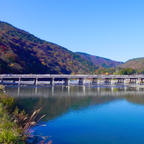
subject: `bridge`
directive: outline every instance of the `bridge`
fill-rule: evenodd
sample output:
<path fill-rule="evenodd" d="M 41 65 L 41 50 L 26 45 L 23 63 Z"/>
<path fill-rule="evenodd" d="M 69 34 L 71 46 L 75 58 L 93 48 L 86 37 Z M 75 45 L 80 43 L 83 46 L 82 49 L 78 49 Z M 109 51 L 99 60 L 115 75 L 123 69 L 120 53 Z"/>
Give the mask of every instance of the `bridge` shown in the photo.
<path fill-rule="evenodd" d="M 37 85 L 43 82 L 48 84 L 53 85 L 57 83 L 61 83 L 65 85 L 70 85 L 70 84 L 72 80 L 76 80 L 79 85 L 83 85 L 87 83 L 87 82 L 91 84 L 108 84 L 106 83 L 113 84 L 120 84 L 118 83 L 127 84 L 133 84 L 131 83 L 139 84 L 143 84 L 144 82 L 144 75 L 76 75 L 58 74 L 1 74 L 0 77 L 0 83 L 3 84 L 18 84 L 18 85 L 31 83 L 32 84 Z"/>

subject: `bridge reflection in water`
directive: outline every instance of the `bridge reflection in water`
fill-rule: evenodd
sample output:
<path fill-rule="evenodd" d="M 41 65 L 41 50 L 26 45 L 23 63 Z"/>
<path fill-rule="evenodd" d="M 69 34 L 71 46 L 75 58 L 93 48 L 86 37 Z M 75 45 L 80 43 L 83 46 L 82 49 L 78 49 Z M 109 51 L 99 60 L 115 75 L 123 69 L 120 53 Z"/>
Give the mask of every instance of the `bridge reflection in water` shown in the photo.
<path fill-rule="evenodd" d="M 49 87 L 51 86 L 44 87 L 38 86 L 37 87 L 31 86 L 19 86 L 21 87 L 14 86 L 10 86 L 6 87 L 6 92 L 10 95 L 14 97 L 15 97 L 16 104 L 18 105 L 27 112 L 30 113 L 34 110 L 41 107 L 42 109 L 40 115 L 47 114 L 47 116 L 45 119 L 46 121 L 50 119 L 52 119 L 66 112 L 67 112 L 67 110 L 75 108 L 78 109 L 87 107 L 91 105 L 96 105 L 101 104 L 120 99 L 125 99 L 133 103 L 144 104 L 144 90 L 143 88 L 129 87 L 122 87 L 124 86 L 116 87 L 101 87 L 81 86 L 64 86 L 60 85 L 62 86 Z"/>
<path fill-rule="evenodd" d="M 144 95 L 144 87 L 140 87 L 136 85 L 126 86 L 122 85 L 116 86 L 111 86 L 107 85 L 103 86 L 84 86 L 86 85 L 78 86 L 67 86 L 59 85 L 57 86 L 20 86 L 12 86 L 6 87 L 7 91 L 11 96 L 16 97 L 45 97 L 58 96 L 56 95 L 63 96 L 100 96 L 114 96 L 131 95 L 136 95 L 134 94 L 140 95 Z"/>

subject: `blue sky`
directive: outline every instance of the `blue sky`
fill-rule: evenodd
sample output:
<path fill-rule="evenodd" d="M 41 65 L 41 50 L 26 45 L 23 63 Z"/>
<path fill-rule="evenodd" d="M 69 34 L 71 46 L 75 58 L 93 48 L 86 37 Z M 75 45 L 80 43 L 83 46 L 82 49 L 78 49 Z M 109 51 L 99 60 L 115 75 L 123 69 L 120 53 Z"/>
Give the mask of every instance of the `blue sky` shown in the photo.
<path fill-rule="evenodd" d="M 42 39 L 52 42 L 56 43 L 69 49 L 73 51 L 79 51 L 120 61 L 125 61 L 132 58 L 140 57 L 144 57 L 144 0 L 1 0 L 0 5 L 0 20 L 8 22 L 37 36 Z"/>

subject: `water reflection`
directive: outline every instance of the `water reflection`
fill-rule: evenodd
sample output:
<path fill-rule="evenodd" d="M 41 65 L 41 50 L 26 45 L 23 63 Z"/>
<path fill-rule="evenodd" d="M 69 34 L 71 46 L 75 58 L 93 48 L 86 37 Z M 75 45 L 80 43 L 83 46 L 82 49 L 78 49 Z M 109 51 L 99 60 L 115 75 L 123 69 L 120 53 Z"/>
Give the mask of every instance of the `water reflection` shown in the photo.
<path fill-rule="evenodd" d="M 144 127 L 144 89 L 135 87 L 126 87 L 122 86 L 116 87 L 111 87 L 103 86 L 99 87 L 81 86 L 75 86 L 67 87 L 63 86 L 47 87 L 26 87 L 7 87 L 6 90 L 8 94 L 14 97 L 17 105 L 28 113 L 32 112 L 36 109 L 41 107 L 42 109 L 40 115 L 47 114 L 47 115 L 43 121 L 45 127 L 37 126 L 33 128 L 36 135 L 48 136 L 52 136 L 53 143 L 58 144 L 90 144 L 129 144 L 139 144 L 144 143 L 143 135 Z"/>
<path fill-rule="evenodd" d="M 96 87 L 76 86 L 67 87 L 63 86 L 58 86 L 54 87 L 7 87 L 6 89 L 7 93 L 15 98 L 17 105 L 29 113 L 40 107 L 42 107 L 41 115 L 43 114 L 47 114 L 47 116 L 45 119 L 45 121 L 52 119 L 61 115 L 73 109 L 77 110 L 79 109 L 83 109 L 93 105 L 100 105 L 116 100 L 121 99 L 125 99 L 130 102 L 137 104 L 144 104 L 144 92 L 142 88 L 136 89 L 138 88 L 124 87 Z"/>
<path fill-rule="evenodd" d="M 12 96 L 15 97 L 47 97 L 56 96 L 57 98 L 58 94 L 60 96 L 96 96 L 110 96 L 135 95 L 143 95 L 144 93 L 144 88 L 134 87 L 125 87 L 127 86 L 119 87 L 96 87 L 78 86 L 65 86 L 41 87 L 31 87 L 33 86 L 26 87 L 22 86 L 24 87 L 11 86 L 13 87 L 6 87 L 7 92 Z"/>

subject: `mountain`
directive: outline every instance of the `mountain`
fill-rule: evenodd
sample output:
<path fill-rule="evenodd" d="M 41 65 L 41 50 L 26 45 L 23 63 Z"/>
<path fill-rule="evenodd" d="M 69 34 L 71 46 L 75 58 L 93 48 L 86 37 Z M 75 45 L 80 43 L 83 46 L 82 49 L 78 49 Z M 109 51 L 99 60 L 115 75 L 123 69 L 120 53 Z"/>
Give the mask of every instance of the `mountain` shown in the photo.
<path fill-rule="evenodd" d="M 17 28 L 5 22 L 0 21 L 0 74 L 5 73 L 9 73 L 38 74 L 36 73 L 41 74 L 47 73 L 52 74 L 68 74 L 73 73 L 80 74 L 92 73 L 98 68 L 104 67 L 105 68 L 115 67 L 121 63 L 104 58 L 83 53 L 77 52 L 79 53 L 75 53 L 63 47 L 53 43 L 45 41 L 23 30 Z"/>
<path fill-rule="evenodd" d="M 129 60 L 128 61 L 121 65 L 119 66 L 122 68 L 126 68 L 139 69 L 144 69 L 144 58 L 137 58 Z"/>
<path fill-rule="evenodd" d="M 77 54 L 70 51 L 63 47 L 53 43 L 42 40 L 27 32 L 23 30 L 19 29 L 15 27 L 10 24 L 3 22 L 0 21 L 0 73 L 51 73 L 56 74 L 61 73 L 65 74 L 76 73 L 90 73 L 94 71 L 95 70 L 95 66 L 90 62 L 82 58 Z"/>
<path fill-rule="evenodd" d="M 80 58 L 83 58 L 91 63 L 93 63 L 95 66 L 96 67 L 112 68 L 113 66 L 113 68 L 117 67 L 117 66 L 122 64 L 122 62 L 120 62 L 116 61 L 101 57 L 88 54 L 86 53 L 78 52 L 75 54 L 79 54 L 78 55 L 82 57 Z"/>

